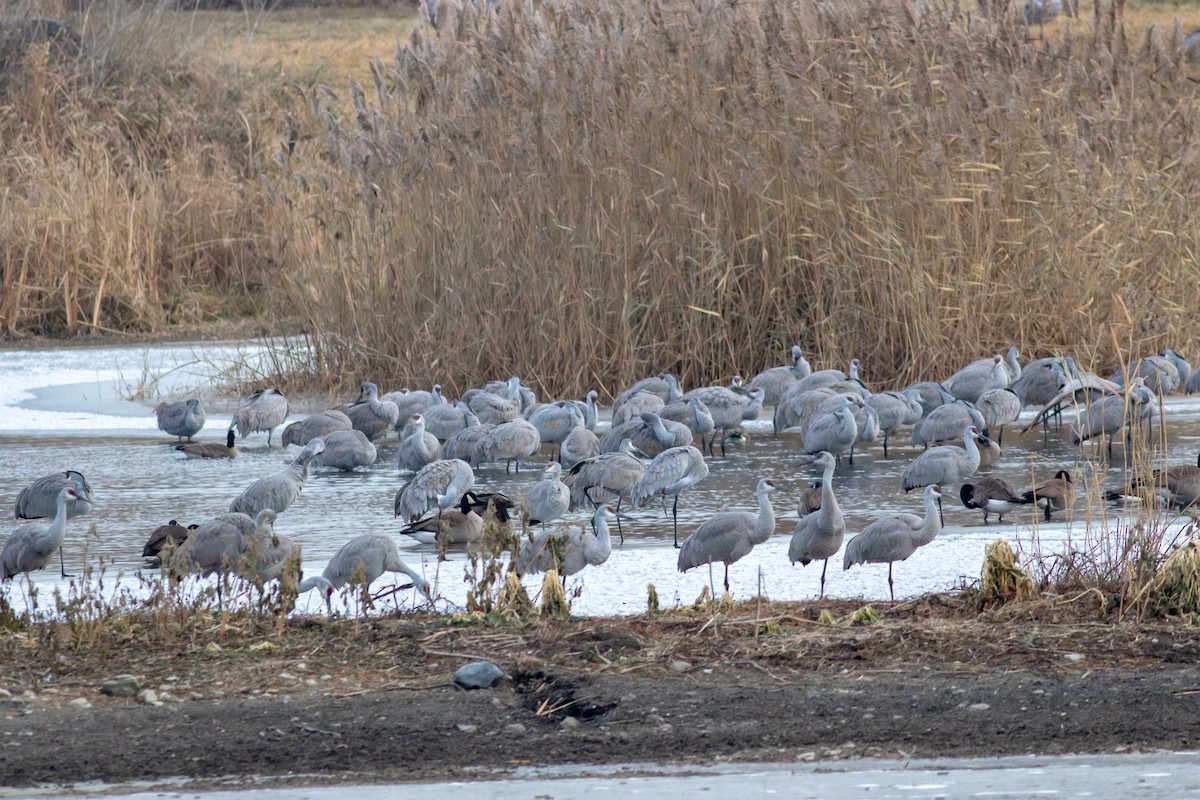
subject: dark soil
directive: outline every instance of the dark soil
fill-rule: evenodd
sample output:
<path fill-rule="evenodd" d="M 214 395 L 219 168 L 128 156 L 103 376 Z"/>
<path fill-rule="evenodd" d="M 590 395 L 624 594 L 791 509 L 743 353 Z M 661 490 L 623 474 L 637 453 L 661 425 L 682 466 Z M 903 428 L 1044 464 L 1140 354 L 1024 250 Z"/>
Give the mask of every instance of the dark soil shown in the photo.
<path fill-rule="evenodd" d="M 881 621 L 861 627 L 815 625 L 816 604 L 727 609 L 715 625 L 707 613 L 670 618 L 519 623 L 384 620 L 291 625 L 283 632 L 228 629 L 168 635 L 135 625 L 107 635 L 88 632 L 88 648 L 73 648 L 67 632 L 0 633 L 0 683 L 13 697 L 0 702 L 0 773 L 10 785 L 261 775 L 393 780 L 464 777 L 513 766 L 644 762 L 781 761 L 858 756 L 964 756 L 1195 748 L 1200 741 L 1200 631 L 1182 622 L 1122 623 L 1063 618 L 1050 604 L 981 617 L 950 599 L 898 607 Z M 446 683 L 454 668 L 480 655 L 498 663 L 510 677 L 495 689 L 464 692 Z M 167 700 L 161 708 L 98 694 L 101 680 L 123 672 L 139 674 Z"/>

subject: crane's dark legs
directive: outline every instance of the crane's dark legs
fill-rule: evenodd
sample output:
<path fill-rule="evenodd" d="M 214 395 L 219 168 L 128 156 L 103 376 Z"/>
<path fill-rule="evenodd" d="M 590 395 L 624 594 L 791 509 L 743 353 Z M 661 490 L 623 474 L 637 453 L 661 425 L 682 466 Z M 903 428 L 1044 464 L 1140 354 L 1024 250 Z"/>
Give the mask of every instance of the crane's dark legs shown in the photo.
<path fill-rule="evenodd" d="M 727 437 L 724 430 L 722 430 L 722 457 L 726 459 L 726 443 Z"/>
<path fill-rule="evenodd" d="M 711 600 L 715 602 L 715 585 L 714 581 L 712 561 L 709 561 L 709 565 L 710 589 Z"/>
<path fill-rule="evenodd" d="M 620 513 L 620 508 L 623 497 L 619 493 L 615 509 L 617 518 L 617 523 L 620 542 L 623 546 L 623 531 L 621 526 Z"/>
<path fill-rule="evenodd" d="M 60 569 L 62 578 L 70 578 L 75 576 L 65 572 L 65 563 L 62 548 L 60 545 L 59 549 L 60 559 Z"/>
<path fill-rule="evenodd" d="M 821 575 L 820 586 L 820 592 L 819 599 L 823 599 L 825 581 L 826 579 L 826 572 L 828 564 L 828 559 L 825 559 L 823 563 L 823 567 Z"/>
<path fill-rule="evenodd" d="M 729 581 L 728 574 L 729 564 L 725 562 L 724 585 L 725 591 L 728 595 L 729 591 Z"/>
<path fill-rule="evenodd" d="M 678 529 L 677 516 L 678 494 L 675 494 L 672 510 L 672 514 L 674 525 L 674 547 L 678 549 L 680 546 L 678 542 Z"/>
<path fill-rule="evenodd" d="M 884 457 L 888 459 L 888 432 L 884 431 L 883 446 Z"/>
<path fill-rule="evenodd" d="M 894 603 L 895 598 L 894 595 L 894 587 L 892 570 L 893 568 L 893 562 L 889 562 L 889 577 L 888 575 L 889 588 L 891 599 Z"/>
<path fill-rule="evenodd" d="M 856 443 L 852 443 L 850 449 L 848 462 L 851 467 L 853 464 L 853 458 L 854 448 Z"/>
<path fill-rule="evenodd" d="M 584 491 L 585 496 L 592 505 L 594 509 L 598 508 L 598 504 L 595 501 L 590 494 L 591 489 L 595 487 L 588 486 Z"/>

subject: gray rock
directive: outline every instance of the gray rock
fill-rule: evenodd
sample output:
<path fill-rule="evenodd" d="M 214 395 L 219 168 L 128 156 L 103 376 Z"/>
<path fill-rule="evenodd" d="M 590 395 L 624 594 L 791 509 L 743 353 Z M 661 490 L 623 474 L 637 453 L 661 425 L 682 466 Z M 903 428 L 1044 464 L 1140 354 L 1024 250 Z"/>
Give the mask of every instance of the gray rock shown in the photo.
<path fill-rule="evenodd" d="M 154 706 L 160 706 L 164 704 L 159 699 L 157 692 L 151 689 L 144 689 L 136 694 L 137 701 L 144 704 Z"/>
<path fill-rule="evenodd" d="M 990 704 L 981 702 L 979 703 L 975 703 L 967 706 L 967 710 L 971 712 L 979 712 L 986 711 L 990 709 Z"/>
<path fill-rule="evenodd" d="M 82 709 L 87 709 L 92 707 L 92 704 L 85 698 L 79 697 L 71 700 L 68 704 L 72 707 Z"/>
<path fill-rule="evenodd" d="M 454 684 L 460 688 L 466 690 L 490 688 L 497 684 L 504 676 L 504 672 L 491 662 L 482 661 L 470 663 L 462 667 L 455 672 L 452 679 Z"/>
<path fill-rule="evenodd" d="M 141 680 L 137 676 L 129 675 L 119 675 L 103 682 L 100 687 L 100 693 L 115 697 L 136 697 L 142 688 Z"/>
<path fill-rule="evenodd" d="M 526 726 L 520 723 L 514 723 L 505 726 L 504 731 L 510 734 L 522 734 L 526 732 Z"/>
<path fill-rule="evenodd" d="M 471 724 L 457 724 L 456 727 L 458 731 L 465 733 L 474 733 L 478 730 L 478 726 Z"/>
<path fill-rule="evenodd" d="M 568 716 L 561 721 L 560 725 L 563 729 L 570 730 L 577 728 L 581 724 L 579 718 Z"/>
<path fill-rule="evenodd" d="M 693 667 L 691 663 L 681 660 L 675 660 L 670 663 L 670 669 L 675 672 L 680 673 L 685 673 L 691 671 Z"/>

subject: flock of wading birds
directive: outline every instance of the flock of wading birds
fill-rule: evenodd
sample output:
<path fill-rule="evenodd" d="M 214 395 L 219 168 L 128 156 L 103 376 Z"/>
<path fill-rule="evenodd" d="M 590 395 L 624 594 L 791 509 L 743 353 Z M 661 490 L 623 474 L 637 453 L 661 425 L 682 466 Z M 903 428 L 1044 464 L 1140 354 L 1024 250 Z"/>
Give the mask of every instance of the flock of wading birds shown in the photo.
<path fill-rule="evenodd" d="M 500 494 L 475 491 L 475 466 L 506 461 L 506 471 L 550 444 L 552 460 L 521 503 L 528 520 L 542 529 L 513 554 L 512 567 L 518 575 L 555 569 L 562 578 L 605 563 L 611 551 L 610 527 L 623 503 L 638 507 L 670 497 L 680 572 L 706 564 L 723 563 L 728 592 L 728 567 L 775 534 L 776 521 L 770 497 L 777 485 L 765 477 L 757 485 L 758 512 L 727 511 L 715 514 L 678 544 L 679 496 L 706 478 L 717 448 L 745 435 L 741 425 L 773 405 L 775 432 L 799 427 L 807 462 L 822 470 L 822 477 L 803 490 L 789 548 L 791 563 L 822 561 L 821 596 L 829 559 L 841 551 L 846 530 L 833 482 L 834 470 L 843 456 L 852 463 L 856 445 L 881 439 L 886 458 L 889 437 L 902 427 L 912 427 L 911 445 L 927 447 L 903 470 L 901 490 L 923 489 L 925 514 L 888 514 L 870 524 L 846 545 L 842 564 L 887 563 L 893 600 L 892 566 L 935 538 L 942 526 L 941 503 L 944 487 L 959 484 L 963 506 L 1000 516 L 1022 505 L 1037 505 L 1047 518 L 1073 504 L 1075 488 L 1067 470 L 1022 491 L 995 477 L 970 478 L 996 461 L 1003 429 L 1028 405 L 1041 408 L 1022 433 L 1041 422 L 1044 429 L 1066 404 L 1078 409 L 1068 433 L 1071 443 L 1106 437 L 1109 456 L 1115 435 L 1130 432 L 1161 414 L 1161 396 L 1177 390 L 1200 392 L 1200 374 L 1171 349 L 1130 364 L 1107 379 L 1082 371 L 1072 358 L 1042 358 L 1022 366 L 1018 349 L 971 363 L 941 382 L 919 382 L 899 391 L 871 392 L 862 381 L 857 358 L 848 370 L 813 370 L 796 345 L 789 365 L 766 369 L 751 380 L 683 392 L 676 377 L 666 373 L 641 380 L 615 397 L 610 430 L 597 437 L 597 391 L 577 400 L 542 403 L 515 377 L 468 391 L 451 403 L 436 384 L 430 392 L 402 390 L 380 396 L 375 383 L 363 383 L 357 401 L 309 416 L 285 428 L 281 443 L 302 448 L 286 468 L 252 482 L 223 513 L 199 525 L 164 524 L 150 537 L 142 556 L 161 559 L 177 574 L 218 575 L 219 602 L 224 578 L 231 574 L 260 583 L 298 574 L 299 546 L 273 529 L 273 523 L 301 494 L 311 465 L 348 470 L 372 465 L 378 456 L 374 441 L 398 432 L 397 468 L 412 476 L 395 495 L 394 511 L 407 525 L 401 532 L 428 544 L 471 545 L 483 539 L 485 514 L 508 526 L 514 503 Z M 68 519 L 85 514 L 94 506 L 92 488 L 77 470 L 36 479 L 16 498 L 17 519 L 53 518 L 51 524 L 28 523 L 10 533 L 0 554 L 0 580 L 44 568 L 58 548 L 63 578 L 68 576 L 60 552 Z M 155 411 L 159 429 L 189 442 L 175 447 L 190 458 L 235 458 L 237 437 L 265 431 L 269 441 L 288 415 L 288 399 L 276 389 L 262 389 L 244 398 L 227 431 L 225 444 L 191 442 L 205 424 L 205 411 L 197 399 L 160 404 Z M 387 533 L 366 533 L 345 543 L 320 574 L 298 582 L 300 594 L 318 588 L 331 612 L 333 592 L 348 584 L 370 583 L 387 571 L 402 573 L 430 600 L 430 585 L 400 559 L 395 539 Z M 1154 496 L 1186 509 L 1200 498 L 1200 458 L 1196 465 L 1176 466 L 1142 475 L 1111 495 Z M 594 508 L 591 529 L 546 524 L 584 508 Z"/>

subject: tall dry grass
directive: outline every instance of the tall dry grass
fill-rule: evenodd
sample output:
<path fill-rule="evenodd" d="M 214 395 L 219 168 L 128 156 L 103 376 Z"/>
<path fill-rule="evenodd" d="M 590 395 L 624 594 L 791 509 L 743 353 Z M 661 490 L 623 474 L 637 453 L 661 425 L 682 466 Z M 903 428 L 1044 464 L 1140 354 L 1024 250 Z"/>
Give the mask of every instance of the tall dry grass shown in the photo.
<path fill-rule="evenodd" d="M 1003 8 L 990 17 L 973 7 L 848 2 L 672 0 L 503 4 L 495 16 L 465 15 L 454 32 L 420 31 L 344 95 L 325 88 L 311 90 L 269 178 L 275 201 L 269 227 L 289 307 L 329 336 L 316 341 L 319 364 L 348 380 L 368 373 L 387 384 L 464 386 L 514 372 L 554 393 L 618 385 L 656 370 L 677 370 L 689 384 L 779 363 L 796 340 L 823 366 L 861 357 L 876 381 L 943 376 L 964 360 L 1018 343 L 1028 352 L 1071 351 L 1085 362 L 1117 362 L 1112 342 L 1143 351 L 1169 344 L 1195 349 L 1200 320 L 1190 309 L 1200 288 L 1196 254 L 1199 114 L 1178 26 L 1132 41 L 1125 35 L 1118 3 L 1038 40 Z"/>

